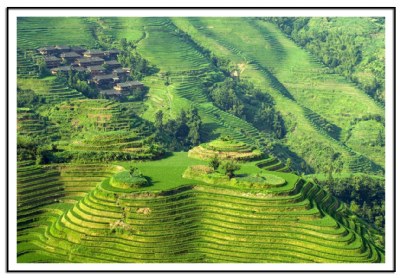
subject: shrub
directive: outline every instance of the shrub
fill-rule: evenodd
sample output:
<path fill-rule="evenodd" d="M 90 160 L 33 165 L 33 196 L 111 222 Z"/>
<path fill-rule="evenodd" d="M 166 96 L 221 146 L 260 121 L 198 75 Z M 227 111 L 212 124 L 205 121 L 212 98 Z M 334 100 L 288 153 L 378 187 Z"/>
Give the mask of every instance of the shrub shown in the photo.
<path fill-rule="evenodd" d="M 216 154 L 209 163 L 209 166 L 215 170 L 213 171 L 217 170 L 220 165 L 220 161 L 217 156 Z"/>
<path fill-rule="evenodd" d="M 128 172 L 130 171 L 125 171 L 115 174 L 110 180 L 110 184 L 113 186 L 126 189 L 131 188 L 139 188 L 148 185 L 148 182 L 146 178 L 142 176 L 133 176 Z"/>
<path fill-rule="evenodd" d="M 240 165 L 237 164 L 233 162 L 229 161 L 230 162 L 227 162 L 222 165 L 222 169 L 224 169 L 225 173 L 225 175 L 227 175 L 229 179 L 233 178 L 235 176 L 234 172 L 240 170 Z"/>

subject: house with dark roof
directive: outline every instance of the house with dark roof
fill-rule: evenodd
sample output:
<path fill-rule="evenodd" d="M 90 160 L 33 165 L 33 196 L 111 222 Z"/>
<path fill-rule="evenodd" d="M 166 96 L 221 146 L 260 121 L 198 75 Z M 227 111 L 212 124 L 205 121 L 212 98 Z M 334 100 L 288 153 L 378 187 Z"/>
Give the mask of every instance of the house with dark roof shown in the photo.
<path fill-rule="evenodd" d="M 113 70 L 112 73 L 116 76 L 121 77 L 119 78 L 124 77 L 128 76 L 130 71 L 128 70 L 130 69 L 122 68 L 117 68 Z"/>
<path fill-rule="evenodd" d="M 119 79 L 113 75 L 111 74 L 107 74 L 109 75 L 97 75 L 92 78 L 92 81 L 99 86 L 103 86 L 112 85 L 113 83 L 118 81 Z"/>
<path fill-rule="evenodd" d="M 83 53 L 84 58 L 85 57 L 89 57 L 88 58 L 92 57 L 96 57 L 103 58 L 105 55 L 103 50 L 88 50 Z"/>
<path fill-rule="evenodd" d="M 102 65 L 104 63 L 104 59 L 97 57 L 92 57 L 90 58 L 83 58 L 77 59 L 77 64 L 82 67 L 94 66 L 98 65 Z"/>
<path fill-rule="evenodd" d="M 110 90 L 100 90 L 99 93 L 100 95 L 105 97 L 106 98 L 113 98 L 118 99 L 122 97 L 122 93 L 113 89 L 108 89 Z"/>
<path fill-rule="evenodd" d="M 87 69 L 85 67 L 81 67 L 77 66 L 78 67 L 72 67 L 73 72 L 74 71 L 81 72 L 85 72 Z"/>
<path fill-rule="evenodd" d="M 121 65 L 118 61 L 114 60 L 109 60 L 111 61 L 105 61 L 104 63 L 106 67 L 106 68 L 111 69 L 113 69 L 121 67 Z"/>
<path fill-rule="evenodd" d="M 129 91 L 133 89 L 142 88 L 143 88 L 144 84 L 138 81 L 126 81 L 128 82 L 118 83 L 114 86 L 115 91 L 116 90 L 121 91 Z"/>
<path fill-rule="evenodd" d="M 110 49 L 112 50 L 108 50 L 104 51 L 105 58 L 106 56 L 109 59 L 116 59 L 118 54 L 122 53 L 119 50 L 115 49 Z"/>
<path fill-rule="evenodd" d="M 96 75 L 105 73 L 105 69 L 102 65 L 100 66 L 93 66 L 87 67 L 86 71 L 93 75 Z"/>
<path fill-rule="evenodd" d="M 86 49 L 78 46 L 72 46 L 70 50 L 71 52 L 75 52 L 81 55 L 86 51 Z"/>
<path fill-rule="evenodd" d="M 51 71 L 51 74 L 55 75 L 59 73 L 68 73 L 72 68 L 69 66 L 63 66 L 59 67 L 53 68 L 49 71 Z"/>
<path fill-rule="evenodd" d="M 60 57 L 61 57 L 63 61 L 70 62 L 72 62 L 76 60 L 77 59 L 81 58 L 81 55 L 77 54 L 79 53 L 73 52 L 65 52 L 60 55 Z"/>
<path fill-rule="evenodd" d="M 61 63 L 61 59 L 57 57 L 53 56 L 45 56 L 44 59 L 44 61 L 46 65 L 46 67 L 51 68 L 58 67 Z"/>
<path fill-rule="evenodd" d="M 45 55 L 53 55 L 57 53 L 58 51 L 55 47 L 51 46 L 47 46 L 49 47 L 44 47 L 37 49 L 40 54 Z"/>
<path fill-rule="evenodd" d="M 55 48 L 57 49 L 58 53 L 69 52 L 70 50 L 70 46 L 56 45 Z"/>

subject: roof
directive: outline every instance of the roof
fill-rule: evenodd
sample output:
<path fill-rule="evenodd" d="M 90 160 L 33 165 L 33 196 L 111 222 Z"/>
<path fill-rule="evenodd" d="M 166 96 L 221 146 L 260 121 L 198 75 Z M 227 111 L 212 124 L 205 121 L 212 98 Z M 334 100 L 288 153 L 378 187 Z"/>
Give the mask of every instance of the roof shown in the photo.
<path fill-rule="evenodd" d="M 75 52 L 64 52 L 66 53 L 62 53 L 60 56 L 60 57 L 65 58 L 77 58 L 82 56 Z"/>
<path fill-rule="evenodd" d="M 88 50 L 85 52 L 83 53 L 86 54 L 104 54 L 104 51 L 102 50 L 98 50 L 94 49 L 92 50 Z"/>
<path fill-rule="evenodd" d="M 121 92 L 111 89 L 109 90 L 101 90 L 99 93 L 103 95 L 122 95 Z"/>
<path fill-rule="evenodd" d="M 59 50 L 67 50 L 65 49 L 69 50 L 71 48 L 69 46 L 57 45 L 54 47 Z"/>
<path fill-rule="evenodd" d="M 53 56 L 46 56 L 45 58 L 44 56 L 44 60 L 45 62 L 56 61 L 60 61 L 61 59 L 57 57 Z"/>
<path fill-rule="evenodd" d="M 120 52 L 120 51 L 116 49 L 113 49 L 105 51 L 106 54 L 119 54 Z"/>
<path fill-rule="evenodd" d="M 124 73 L 127 71 L 122 68 L 117 68 L 112 71 L 115 73 Z"/>
<path fill-rule="evenodd" d="M 74 67 L 71 69 L 79 72 L 82 72 L 86 70 L 86 68 L 84 67 Z"/>
<path fill-rule="evenodd" d="M 86 49 L 82 47 L 76 46 L 72 46 L 71 49 L 71 51 L 76 51 L 81 52 L 86 51 Z"/>
<path fill-rule="evenodd" d="M 55 50 L 57 49 L 53 46 L 46 46 L 48 47 L 44 47 L 38 48 L 39 51 L 46 50 L 46 51 L 49 50 Z"/>
<path fill-rule="evenodd" d="M 67 71 L 71 70 L 71 67 L 69 66 L 62 66 L 60 67 L 52 68 L 51 71 Z"/>
<path fill-rule="evenodd" d="M 102 80 L 113 79 L 116 77 L 110 74 L 108 75 L 98 75 L 93 77 L 92 79 L 95 80 L 99 80 L 97 81 Z"/>
<path fill-rule="evenodd" d="M 106 61 L 103 63 L 110 65 L 120 65 L 120 63 L 118 61 L 114 60 L 109 60 L 111 61 Z"/>
<path fill-rule="evenodd" d="M 78 59 L 79 64 L 80 63 L 91 62 L 104 62 L 104 59 L 97 57 L 92 57 L 90 58 L 82 58 Z"/>
<path fill-rule="evenodd" d="M 89 71 L 103 71 L 106 69 L 102 66 L 100 65 L 98 66 L 91 66 L 86 69 Z"/>
<path fill-rule="evenodd" d="M 129 82 L 120 83 L 116 84 L 117 86 L 122 87 L 140 86 L 144 85 L 144 84 L 138 81 L 127 81 Z"/>

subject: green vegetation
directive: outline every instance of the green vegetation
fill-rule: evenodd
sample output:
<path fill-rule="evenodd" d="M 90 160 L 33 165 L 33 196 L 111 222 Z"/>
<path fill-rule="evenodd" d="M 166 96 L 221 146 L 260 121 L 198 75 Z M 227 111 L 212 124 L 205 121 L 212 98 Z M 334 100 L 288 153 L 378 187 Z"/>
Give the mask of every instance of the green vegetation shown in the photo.
<path fill-rule="evenodd" d="M 37 18 L 18 18 L 17 79 L 17 262 L 22 263 L 151 263 L 368 263 L 385 262 L 384 213 L 385 120 L 383 107 L 367 95 L 383 100 L 382 71 L 377 64 L 384 56 L 373 57 L 372 48 L 380 46 L 375 40 L 368 48 L 364 39 L 380 38 L 382 21 L 374 19 L 299 19 L 225 18 L 107 18 Z M 50 45 L 64 45 L 106 50 L 119 49 L 117 60 L 130 71 L 123 80 L 141 80 L 146 87 L 125 98 L 113 99 L 100 98 L 96 87 L 88 83 L 91 74 L 70 72 L 51 77 L 36 48 Z M 346 30 L 339 31 L 338 26 L 352 26 L 359 21 L 363 30 L 353 36 Z M 315 28 L 319 21 L 326 22 L 322 34 Z M 308 42 L 296 45 L 297 37 Z M 347 80 L 357 81 L 358 87 Z M 325 67 L 318 58 L 331 67 Z"/>
<path fill-rule="evenodd" d="M 204 160 L 211 160 L 216 158 L 222 160 L 227 160 L 246 161 L 258 159 L 263 156 L 263 153 L 259 150 L 243 142 L 239 142 L 229 137 L 223 137 L 207 143 L 202 144 L 194 148 L 189 151 L 189 156 L 192 157 Z"/>
<path fill-rule="evenodd" d="M 323 63 L 333 69 L 333 71 L 343 75 L 359 85 L 365 92 L 384 104 L 385 77 L 384 64 L 385 58 L 384 37 L 385 23 L 384 18 L 292 18 L 282 17 L 280 18 L 267 18 L 266 20 L 273 22 L 285 33 L 297 43 L 319 58 Z"/>
<path fill-rule="evenodd" d="M 139 188 L 148 185 L 148 181 L 142 176 L 138 175 L 134 175 L 130 174 L 127 170 L 122 172 L 118 173 L 111 177 L 110 182 L 111 185 L 115 187 L 124 188 Z"/>

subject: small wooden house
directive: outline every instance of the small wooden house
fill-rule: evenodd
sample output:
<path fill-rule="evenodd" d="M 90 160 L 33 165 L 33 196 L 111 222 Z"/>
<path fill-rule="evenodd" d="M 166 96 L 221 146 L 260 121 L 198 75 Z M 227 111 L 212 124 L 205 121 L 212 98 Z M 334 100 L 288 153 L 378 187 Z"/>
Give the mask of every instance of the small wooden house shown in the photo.
<path fill-rule="evenodd" d="M 84 58 L 85 57 L 89 57 L 87 58 L 95 57 L 104 58 L 105 55 L 103 50 L 88 50 L 83 53 Z"/>
<path fill-rule="evenodd" d="M 71 48 L 69 46 L 57 45 L 56 44 L 55 49 L 56 49 L 58 53 L 69 52 Z"/>
<path fill-rule="evenodd" d="M 76 60 L 77 59 L 81 58 L 81 55 L 77 54 L 79 53 L 73 52 L 65 52 L 60 55 L 60 57 L 61 57 L 63 61 L 71 63 L 72 62 Z"/>
<path fill-rule="evenodd" d="M 38 49 L 38 52 L 43 55 L 53 55 L 57 53 L 58 51 L 55 47 L 51 46 L 47 46 L 49 47 L 43 47 Z"/>
<path fill-rule="evenodd" d="M 106 67 L 106 68 L 113 69 L 121 67 L 121 65 L 118 61 L 114 60 L 109 60 L 111 61 L 105 61 L 104 63 Z"/>
<path fill-rule="evenodd" d="M 126 68 L 117 68 L 113 70 L 112 73 L 116 76 L 120 77 L 124 77 L 129 75 L 130 70 Z"/>
<path fill-rule="evenodd" d="M 78 46 L 72 46 L 70 50 L 71 52 L 75 52 L 79 54 L 79 55 L 83 55 L 84 52 L 86 52 L 86 49 Z"/>
<path fill-rule="evenodd" d="M 134 89 L 141 88 L 143 88 L 144 84 L 138 81 L 126 81 L 128 82 L 118 83 L 114 86 L 115 91 L 116 90 L 121 91 L 130 91 Z"/>
<path fill-rule="evenodd" d="M 122 53 L 120 51 L 115 49 L 110 49 L 112 50 L 108 50 L 104 52 L 105 57 L 109 59 L 116 59 L 118 54 Z"/>
<path fill-rule="evenodd" d="M 59 67 L 53 68 L 49 71 L 51 71 L 51 74 L 56 75 L 59 73 L 68 73 L 72 68 L 69 66 L 63 66 Z"/>
<path fill-rule="evenodd" d="M 115 75 L 110 74 L 108 75 L 97 75 L 92 78 L 92 81 L 97 85 L 102 87 L 107 86 L 109 86 L 113 84 L 113 83 L 118 81 L 118 77 L 113 76 Z"/>
<path fill-rule="evenodd" d="M 85 67 L 81 67 L 77 66 L 76 67 L 72 67 L 72 70 L 78 72 L 85 72 L 87 69 Z"/>
<path fill-rule="evenodd" d="M 91 67 L 87 67 L 86 71 L 90 73 L 92 75 L 97 75 L 105 73 L 105 68 L 102 66 L 89 66 Z"/>
<path fill-rule="evenodd" d="M 107 98 L 113 98 L 117 99 L 121 98 L 122 94 L 122 93 L 113 89 L 109 89 L 111 90 L 102 90 L 98 93 L 101 95 Z"/>
<path fill-rule="evenodd" d="M 94 66 L 98 65 L 102 65 L 104 63 L 104 59 L 97 57 L 93 57 L 91 58 L 83 58 L 77 59 L 77 64 L 82 67 Z"/>
<path fill-rule="evenodd" d="M 58 67 L 61 63 L 61 59 L 57 57 L 53 56 L 47 56 L 43 58 L 47 68 L 53 68 Z"/>

